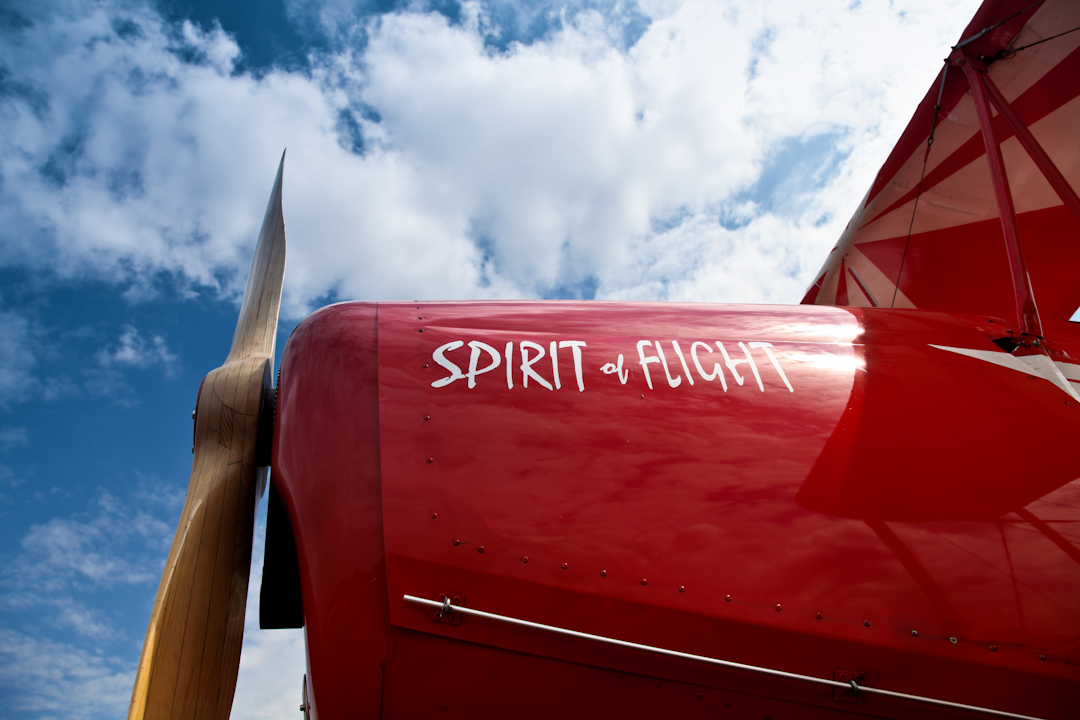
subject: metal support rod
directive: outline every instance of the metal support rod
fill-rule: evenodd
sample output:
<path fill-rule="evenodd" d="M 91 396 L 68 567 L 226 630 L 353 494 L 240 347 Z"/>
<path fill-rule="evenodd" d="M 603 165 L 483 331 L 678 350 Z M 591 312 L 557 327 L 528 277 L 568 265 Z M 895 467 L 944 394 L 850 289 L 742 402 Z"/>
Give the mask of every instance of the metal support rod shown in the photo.
<path fill-rule="evenodd" d="M 1020 121 L 1003 95 L 986 72 L 985 67 L 979 59 L 968 57 L 968 62 L 978 71 L 982 73 L 982 77 L 988 97 L 1008 124 L 1019 141 L 1069 211 L 1080 223 L 1080 198 L 1026 126 Z"/>
<path fill-rule="evenodd" d="M 1019 235 L 1017 220 L 1001 151 L 993 129 L 993 123 L 982 74 L 978 71 L 961 51 L 955 51 L 949 61 L 961 67 L 971 89 L 986 150 L 991 178 L 1004 235 L 1016 304 L 1018 321 L 1022 334 L 1042 338 L 1041 324 L 1032 291 L 1022 246 Z"/>
<path fill-rule="evenodd" d="M 817 684 L 852 691 L 852 685 L 848 683 L 702 656 L 566 629 L 464 607 L 450 605 L 449 611 L 515 625 L 647 652 L 778 677 Z M 886 696 L 905 700 L 970 711 L 994 716 L 1024 720 L 1040 720 L 1034 717 L 986 708 L 858 685 L 858 692 Z M 403 600 L 435 609 L 442 609 L 445 603 L 405 594 Z"/>

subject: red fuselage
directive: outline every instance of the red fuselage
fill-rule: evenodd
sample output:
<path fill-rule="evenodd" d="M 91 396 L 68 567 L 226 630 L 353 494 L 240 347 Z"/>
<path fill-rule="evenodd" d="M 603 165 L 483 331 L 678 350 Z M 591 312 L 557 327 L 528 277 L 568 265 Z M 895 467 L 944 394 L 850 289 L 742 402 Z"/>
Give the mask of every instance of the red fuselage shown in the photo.
<path fill-rule="evenodd" d="M 452 595 L 470 608 L 626 641 L 823 678 L 854 671 L 873 687 L 1048 718 L 1075 717 L 1080 696 L 1080 453 L 1080 402 L 1048 379 L 986 360 L 1008 328 L 1002 319 L 908 310 L 827 307 L 585 303 L 422 303 L 338 304 L 315 313 L 293 332 L 281 364 L 272 471 L 297 540 L 313 708 L 319 718 L 381 717 L 815 717 L 854 712 L 884 717 L 962 716 L 906 701 L 874 696 L 836 699 L 830 689 L 465 616 L 453 625 L 402 597 Z M 1047 321 L 1045 331 L 1061 368 L 1080 355 L 1080 333 L 1072 323 Z"/>

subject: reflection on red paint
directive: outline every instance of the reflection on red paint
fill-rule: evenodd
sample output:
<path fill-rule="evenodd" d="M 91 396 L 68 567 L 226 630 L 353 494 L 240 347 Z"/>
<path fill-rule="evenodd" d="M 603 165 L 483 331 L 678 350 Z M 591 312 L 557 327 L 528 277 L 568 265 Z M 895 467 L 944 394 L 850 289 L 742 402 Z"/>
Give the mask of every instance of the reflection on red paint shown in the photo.
<path fill-rule="evenodd" d="M 748 703 L 746 692 L 802 715 L 831 711 L 832 694 L 785 683 L 464 618 L 459 626 L 431 622 L 429 611 L 402 603 L 402 595 L 460 594 L 478 609 L 604 636 L 821 677 L 856 666 L 879 687 L 1050 717 L 1065 717 L 1080 685 L 1074 637 L 1080 636 L 1080 567 L 1062 547 L 1080 523 L 1080 458 L 1074 451 L 1080 408 L 1048 381 L 928 345 L 998 349 L 987 336 L 988 320 L 935 313 L 811 306 L 781 307 L 580 303 L 434 303 L 417 319 L 414 304 L 342 304 L 317 312 L 295 331 L 283 358 L 274 467 L 298 535 L 312 684 L 321 718 L 350 717 L 363 705 L 406 714 L 446 704 L 472 717 L 549 715 L 565 707 L 586 708 L 606 681 L 632 716 L 654 700 L 614 670 L 670 680 L 664 685 Z M 508 680 L 533 673 L 564 682 L 568 695 L 540 700 Z M 1051 328 L 1063 351 L 1080 356 L 1077 331 L 1061 322 Z M 878 698 L 866 701 L 886 716 L 915 717 L 921 710 Z"/>

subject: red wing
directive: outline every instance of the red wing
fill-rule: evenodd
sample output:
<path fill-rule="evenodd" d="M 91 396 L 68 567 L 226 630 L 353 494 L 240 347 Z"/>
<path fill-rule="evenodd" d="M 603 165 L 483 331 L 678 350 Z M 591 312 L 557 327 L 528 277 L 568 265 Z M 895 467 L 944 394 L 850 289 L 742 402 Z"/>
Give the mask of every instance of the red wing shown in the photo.
<path fill-rule="evenodd" d="M 963 71 L 952 65 L 937 77 L 803 300 L 805 304 L 917 308 L 967 314 L 988 314 L 1012 320 L 1017 314 L 1001 220 L 974 100 Z M 965 31 L 961 42 L 994 27 L 962 47 L 964 53 L 982 59 L 988 67 L 987 75 L 1072 189 L 1080 186 L 1080 147 L 1075 140 L 1080 121 L 1080 32 L 1066 32 L 1080 27 L 1080 4 L 1067 0 L 1050 0 L 1032 5 L 1030 0 L 987 0 Z M 1043 319 L 1068 320 L 1080 304 L 1080 286 L 1075 281 L 1080 270 L 1080 219 L 1059 195 L 1001 112 L 994 112 L 993 126 L 1003 157 L 1035 301 Z M 940 92 L 941 106 L 934 120 Z"/>

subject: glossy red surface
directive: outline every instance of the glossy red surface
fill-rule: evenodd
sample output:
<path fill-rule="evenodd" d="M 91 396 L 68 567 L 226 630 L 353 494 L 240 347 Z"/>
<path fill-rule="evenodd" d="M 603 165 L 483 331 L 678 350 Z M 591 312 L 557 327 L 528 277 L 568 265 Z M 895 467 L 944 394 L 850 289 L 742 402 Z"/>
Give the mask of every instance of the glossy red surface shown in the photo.
<path fill-rule="evenodd" d="M 618 714 L 643 718 L 672 713 L 713 716 L 730 701 L 732 717 L 811 717 L 854 712 L 884 717 L 957 716 L 904 701 L 869 696 L 858 706 L 835 702 L 829 689 L 467 618 L 457 626 L 432 621 L 430 610 L 404 603 L 402 595 L 461 594 L 469 607 L 594 634 L 824 678 L 838 669 L 858 669 L 874 687 L 1051 718 L 1071 717 L 1080 693 L 1080 568 L 1075 538 L 1080 512 L 1080 460 L 1072 441 L 1080 427 L 1080 403 L 1047 380 L 933 346 L 997 352 L 1000 321 L 927 312 L 815 306 L 552 303 L 341 304 L 320 311 L 299 326 L 284 351 L 272 467 L 297 535 L 313 696 L 318 717 L 444 715 L 483 717 Z M 1048 322 L 1059 361 L 1080 356 L 1076 325 Z"/>
<path fill-rule="evenodd" d="M 273 448 L 273 471 L 281 498 L 292 520 L 302 575 L 302 589 L 313 714 L 325 717 L 378 717 L 388 632 L 386 582 L 379 467 L 375 306 L 353 304 L 336 306 L 313 316 L 290 337 L 281 368 Z"/>

